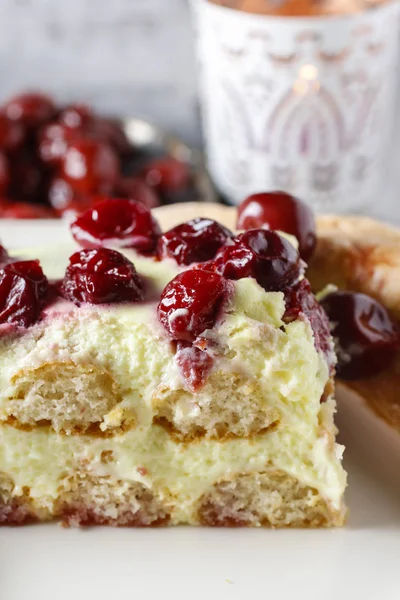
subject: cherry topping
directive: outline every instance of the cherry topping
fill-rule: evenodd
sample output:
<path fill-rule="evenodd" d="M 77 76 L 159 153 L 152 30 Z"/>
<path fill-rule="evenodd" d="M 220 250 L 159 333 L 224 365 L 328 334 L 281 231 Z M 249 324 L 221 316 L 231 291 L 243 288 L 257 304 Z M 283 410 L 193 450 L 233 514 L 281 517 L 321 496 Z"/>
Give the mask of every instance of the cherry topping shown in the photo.
<path fill-rule="evenodd" d="M 384 306 L 372 298 L 364 294 L 343 291 L 339 291 L 327 295 L 321 302 L 331 322 L 332 332 L 335 342 L 338 359 L 337 373 L 340 378 L 349 380 L 365 378 L 375 375 L 385 368 L 393 358 L 400 346 L 400 338 L 398 329 Z"/>
<path fill-rule="evenodd" d="M 26 149 L 22 149 L 14 159 L 9 161 L 10 175 L 10 182 L 9 193 L 11 197 L 19 200 L 34 201 L 32 202 L 42 201 L 44 190 L 44 173 L 38 157 L 32 152 Z"/>
<path fill-rule="evenodd" d="M 57 123 L 50 123 L 42 128 L 39 133 L 38 146 L 38 152 L 41 159 L 44 163 L 53 166 L 59 166 L 61 160 L 65 155 L 69 144 L 75 136 L 75 132 L 64 125 Z"/>
<path fill-rule="evenodd" d="M 265 227 L 269 229 L 282 231 L 293 235 L 298 239 L 300 256 L 307 261 L 314 252 L 316 244 L 316 228 L 315 219 L 312 210 L 302 201 L 284 192 L 270 192 L 252 195 L 241 204 L 238 211 L 237 229 L 248 229 Z"/>
<path fill-rule="evenodd" d="M 23 126 L 19 123 L 12 120 L 8 118 L 4 112 L 0 112 L 0 146 L 3 150 L 7 151 L 11 151 L 21 146 L 24 139 L 25 134 Z"/>
<path fill-rule="evenodd" d="M 189 183 L 190 179 L 190 171 L 188 167 L 185 163 L 181 162 L 174 158 L 168 157 L 153 160 L 145 165 L 141 172 L 141 175 L 149 185 L 155 188 L 158 192 L 165 193 L 179 191 L 186 187 Z"/>
<path fill-rule="evenodd" d="M 93 208 L 86 211 L 71 224 L 71 231 L 74 238 L 82 247 L 91 248 L 107 244 L 119 247 L 131 247 L 143 252 L 153 250 L 161 233 L 157 222 L 151 214 L 150 210 L 140 202 L 120 199 L 99 197 L 97 202 Z"/>
<path fill-rule="evenodd" d="M 72 255 L 61 287 L 63 296 L 78 305 L 82 303 L 99 304 L 129 302 L 137 302 L 143 300 L 143 290 L 142 283 L 133 264 L 125 257 L 117 251 L 105 248 L 99 248 L 90 250 L 83 250 Z"/>
<path fill-rule="evenodd" d="M 214 258 L 219 248 L 225 244 L 229 239 L 233 238 L 233 234 L 227 229 L 214 220 L 203 218 L 197 218 L 177 226 L 165 233 L 159 239 L 157 247 L 157 253 L 160 258 L 170 257 L 175 259 L 179 265 L 189 265 L 195 262 L 204 262 Z"/>
<path fill-rule="evenodd" d="M 0 269 L 0 323 L 10 323 L 21 326 L 28 327 L 38 320 L 43 303 L 43 301 L 48 289 L 48 282 L 41 268 L 39 261 L 19 261 L 7 264 Z"/>
<path fill-rule="evenodd" d="M 35 128 L 50 120 L 55 113 L 56 109 L 54 102 L 49 96 L 39 93 L 28 93 L 16 96 L 6 103 L 4 108 L 6 116 L 13 121 L 17 121 L 29 128 Z"/>
<path fill-rule="evenodd" d="M 299 283 L 285 290 L 286 311 L 283 318 L 286 323 L 299 319 L 303 315 L 308 319 L 313 331 L 315 347 L 324 354 L 329 367 L 330 372 L 332 375 L 336 362 L 336 358 L 334 354 L 330 329 L 329 321 L 325 312 L 313 294 L 309 281 L 303 278 Z"/>
<path fill-rule="evenodd" d="M 172 338 L 176 340 L 192 341 L 207 329 L 212 328 L 216 320 L 222 304 L 227 297 L 229 290 L 229 283 L 218 274 L 200 270 L 187 270 L 175 277 L 164 289 L 158 308 L 158 316 L 161 323 Z"/>
<path fill-rule="evenodd" d="M 29 219 L 44 219 L 55 218 L 57 215 L 55 211 L 50 207 L 26 202 L 12 202 L 10 203 L 6 203 L 0 205 L 0 218 Z"/>
<path fill-rule="evenodd" d="M 94 139 L 81 137 L 75 139 L 68 147 L 62 160 L 60 174 L 77 192 L 88 195 L 99 193 L 107 193 L 111 191 L 119 176 L 119 162 L 118 157 L 114 150 L 106 143 Z"/>
<path fill-rule="evenodd" d="M 50 182 L 48 193 L 48 198 L 52 207 L 54 208 L 58 215 L 64 215 L 70 213 L 74 215 L 81 213 L 94 205 L 94 203 L 91 196 L 81 194 L 75 191 L 68 182 L 61 178 L 57 177 Z"/>
<path fill-rule="evenodd" d="M 131 150 L 131 146 L 127 137 L 120 124 L 117 120 L 96 117 L 92 121 L 89 129 L 92 135 L 93 135 L 98 139 L 108 143 L 117 153 L 122 155 L 127 153 Z"/>
<path fill-rule="evenodd" d="M 295 248 L 284 238 L 273 231 L 262 229 L 253 229 L 239 235 L 234 241 L 233 245 L 228 245 L 220 249 L 213 263 L 210 267 L 228 279 L 236 280 L 247 277 L 253 277 L 267 291 L 280 291 L 296 282 L 304 271 L 303 264 Z"/>
<path fill-rule="evenodd" d="M 114 189 L 114 196 L 117 198 L 122 198 L 134 200 L 142 203 L 150 209 L 154 208 L 160 205 L 160 202 L 158 197 L 150 186 L 140 179 L 135 177 L 127 177 L 125 178 L 121 178 L 117 183 Z"/>
<path fill-rule="evenodd" d="M 213 365 L 213 359 L 206 351 L 196 347 L 186 342 L 178 342 L 176 356 L 176 360 L 181 372 L 187 383 L 189 388 L 193 392 L 198 391 L 204 384 Z"/>

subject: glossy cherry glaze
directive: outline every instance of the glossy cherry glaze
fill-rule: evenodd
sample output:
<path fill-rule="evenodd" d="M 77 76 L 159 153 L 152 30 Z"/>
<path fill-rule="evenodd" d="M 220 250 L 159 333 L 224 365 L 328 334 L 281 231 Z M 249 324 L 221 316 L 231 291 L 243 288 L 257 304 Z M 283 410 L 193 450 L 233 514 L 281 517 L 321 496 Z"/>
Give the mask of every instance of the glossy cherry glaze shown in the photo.
<path fill-rule="evenodd" d="M 340 378 L 350 380 L 366 378 L 375 375 L 385 368 L 394 357 L 400 346 L 399 330 L 384 306 L 372 298 L 364 294 L 344 291 L 339 291 L 327 295 L 320 301 L 330 320 L 338 358 L 337 373 Z"/>
<path fill-rule="evenodd" d="M 120 175 L 120 166 L 118 157 L 113 148 L 105 143 L 94 139 L 81 137 L 76 139 L 69 144 L 65 154 L 61 161 L 60 176 L 67 181 L 76 192 L 86 195 L 108 193 L 112 190 Z"/>
<path fill-rule="evenodd" d="M 213 359 L 206 350 L 202 350 L 186 342 L 177 342 L 176 360 L 182 374 L 190 390 L 194 392 L 198 391 L 205 383 L 213 365 Z"/>
<path fill-rule="evenodd" d="M 74 238 L 82 247 L 91 248 L 107 244 L 120 247 L 130 247 L 142 252 L 148 252 L 154 249 L 161 231 L 157 222 L 149 210 L 144 204 L 131 200 L 108 198 L 98 198 L 98 201 L 93 208 L 80 215 L 71 225 L 71 231 Z"/>
<path fill-rule="evenodd" d="M 48 197 L 51 205 L 56 212 L 58 216 L 71 215 L 77 215 L 90 208 L 94 205 L 92 198 L 92 196 L 83 194 L 76 192 L 68 182 L 61 178 L 56 177 L 50 181 L 48 192 Z"/>
<path fill-rule="evenodd" d="M 61 110 L 58 115 L 57 120 L 60 125 L 73 130 L 80 130 L 89 128 L 94 118 L 94 113 L 90 106 L 83 104 L 70 104 Z"/>
<path fill-rule="evenodd" d="M 216 321 L 222 305 L 227 298 L 230 290 L 229 283 L 218 274 L 200 270 L 187 270 L 175 277 L 164 289 L 158 308 L 158 316 L 161 323 L 170 336 L 175 340 L 192 341 L 207 329 L 212 328 Z"/>
<path fill-rule="evenodd" d="M 226 228 L 214 220 L 203 218 L 197 218 L 177 226 L 162 235 L 158 241 L 157 250 L 158 257 L 162 259 L 167 257 L 172 258 L 180 265 L 188 265 L 198 262 L 204 262 L 214 258 L 218 250 L 235 236 Z"/>
<path fill-rule="evenodd" d="M 298 239 L 300 256 L 306 261 L 312 256 L 316 245 L 316 225 L 313 212 L 305 203 L 291 195 L 283 192 L 258 193 L 249 197 L 240 205 L 238 210 L 237 229 L 249 229 L 265 227 L 274 230 L 279 230 L 293 235 Z"/>
<path fill-rule="evenodd" d="M 333 374 L 336 361 L 331 338 L 330 325 L 326 314 L 322 307 L 313 294 L 308 280 L 304 278 L 297 284 L 286 289 L 285 294 L 286 311 L 283 318 L 286 323 L 289 323 L 300 318 L 304 315 L 308 320 L 313 331 L 315 347 L 324 354 L 329 367 L 330 373 Z"/>
<path fill-rule="evenodd" d="M 59 167 L 66 153 L 68 146 L 77 135 L 76 131 L 58 123 L 50 123 L 41 128 L 38 135 L 38 153 L 42 162 L 48 166 L 55 167 Z"/>
<path fill-rule="evenodd" d="M 78 305 L 83 303 L 100 304 L 131 302 L 137 302 L 144 299 L 143 286 L 134 266 L 129 260 L 117 251 L 105 248 L 100 248 L 89 250 L 83 250 L 72 255 L 61 287 L 62 296 Z"/>
<path fill-rule="evenodd" d="M 40 266 L 39 261 L 18 261 L 7 264 L 0 269 L 0 323 L 4 324 L 7 323 L 25 327 L 32 325 L 38 320 L 48 288 L 48 282 Z"/>
<path fill-rule="evenodd" d="M 6 103 L 4 107 L 5 114 L 10 120 L 19 122 L 29 129 L 38 127 L 44 123 L 52 119 L 56 112 L 56 107 L 52 99 L 45 94 L 32 92 L 16 96 Z"/>
<path fill-rule="evenodd" d="M 284 238 L 275 232 L 263 229 L 252 229 L 236 237 L 233 244 L 221 248 L 216 257 L 209 267 L 228 279 L 236 280 L 247 277 L 253 277 L 267 291 L 278 291 L 283 290 L 297 281 L 304 270 L 304 265 L 294 247 Z"/>
<path fill-rule="evenodd" d="M 140 179 L 136 177 L 126 177 L 120 179 L 116 184 L 113 191 L 113 196 L 117 198 L 121 198 L 133 200 L 140 202 L 150 209 L 155 208 L 160 205 L 160 201 L 153 189 Z"/>

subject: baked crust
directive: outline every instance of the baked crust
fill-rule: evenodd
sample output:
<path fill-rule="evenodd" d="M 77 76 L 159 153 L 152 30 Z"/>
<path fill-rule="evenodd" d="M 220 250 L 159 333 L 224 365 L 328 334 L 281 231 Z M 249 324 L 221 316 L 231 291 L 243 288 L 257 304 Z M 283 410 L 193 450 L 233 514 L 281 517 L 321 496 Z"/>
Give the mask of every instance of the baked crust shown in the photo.
<path fill-rule="evenodd" d="M 340 288 L 365 293 L 375 298 L 388 308 L 394 318 L 400 321 L 400 230 L 367 217 L 357 216 L 336 216 L 324 215 L 317 218 L 318 243 L 315 254 L 307 271 L 307 276 L 316 292 L 331 284 L 335 284 Z M 371 409 L 389 424 L 400 432 L 400 351 L 396 358 L 386 369 L 376 376 L 363 380 L 348 382 L 338 382 L 338 387 L 348 388 L 361 395 Z M 177 209 L 173 206 L 157 209 L 156 214 L 165 230 L 200 214 L 217 220 L 234 230 L 236 222 L 236 208 L 208 203 L 189 203 Z"/>

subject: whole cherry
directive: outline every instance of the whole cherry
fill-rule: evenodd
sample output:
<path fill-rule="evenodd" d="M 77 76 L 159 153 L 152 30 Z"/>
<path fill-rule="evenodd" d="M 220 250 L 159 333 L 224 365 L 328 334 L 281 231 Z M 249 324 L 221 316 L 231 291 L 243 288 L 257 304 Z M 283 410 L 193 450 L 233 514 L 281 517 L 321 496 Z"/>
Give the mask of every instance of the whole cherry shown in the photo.
<path fill-rule="evenodd" d="M 300 256 L 306 261 L 312 256 L 316 245 L 316 226 L 313 212 L 305 203 L 291 195 L 284 192 L 269 192 L 251 195 L 240 205 L 238 210 L 237 229 L 250 229 L 263 227 L 274 230 L 279 230 L 293 235 L 298 239 Z"/>
<path fill-rule="evenodd" d="M 6 115 L 10 120 L 19 122 L 29 129 L 36 128 L 51 120 L 55 114 L 56 108 L 54 101 L 48 96 L 44 94 L 36 92 L 31 92 L 13 97 L 5 104 L 4 109 Z"/>
<path fill-rule="evenodd" d="M 71 225 L 71 231 L 74 238 L 82 247 L 91 248 L 106 245 L 110 245 L 118 247 L 130 247 L 142 252 L 148 252 L 154 249 L 161 231 L 158 224 L 147 207 L 142 203 L 131 200 L 118 199 L 105 197 L 98 197 L 95 206 L 81 214 Z"/>
<path fill-rule="evenodd" d="M 193 340 L 207 329 L 211 329 L 215 323 L 222 306 L 229 294 L 230 288 L 229 283 L 220 274 L 199 270 L 187 270 L 176 276 L 164 289 L 158 307 L 158 317 L 167 332 L 173 339 L 189 342 Z"/>
<path fill-rule="evenodd" d="M 280 291 L 295 283 L 304 272 L 304 265 L 295 248 L 283 237 L 272 231 L 264 229 L 252 229 L 241 234 L 234 239 L 233 244 L 222 247 L 217 254 L 215 259 L 210 265 L 206 264 L 205 267 L 216 271 L 228 279 L 236 280 L 247 277 L 253 277 L 267 291 Z"/>
<path fill-rule="evenodd" d="M 19 326 L 27 327 L 35 323 L 39 318 L 40 314 L 48 288 L 48 282 L 43 272 L 39 261 L 23 261 L 11 262 L 7 264 L 0 269 L 0 323 L 7 323 Z"/>
<path fill-rule="evenodd" d="M 83 303 L 100 304 L 131 302 L 137 302 L 142 300 L 144 295 L 142 282 L 133 264 L 125 257 L 117 251 L 106 248 L 99 248 L 90 250 L 83 250 L 72 255 L 62 283 L 61 290 L 64 297 L 78 305 Z"/>
<path fill-rule="evenodd" d="M 338 359 L 337 372 L 340 378 L 349 380 L 369 377 L 378 373 L 388 365 L 400 347 L 399 331 L 385 307 L 372 298 L 364 294 L 345 291 L 337 291 L 329 294 L 322 299 L 321 303 L 328 316 L 331 323 L 332 333 L 335 342 Z"/>
<path fill-rule="evenodd" d="M 196 262 L 204 262 L 214 258 L 218 250 L 227 243 L 227 241 L 234 237 L 232 233 L 226 228 L 217 222 L 211 219 L 201 218 L 196 218 L 173 228 L 161 236 L 158 242 L 157 249 L 158 256 L 162 259 L 167 257 L 172 258 L 180 265 L 189 265 Z"/>
<path fill-rule="evenodd" d="M 69 145 L 61 161 L 60 176 L 68 182 L 75 191 L 85 195 L 108 193 L 112 190 L 120 175 L 120 166 L 118 157 L 115 151 L 107 144 L 98 140 L 87 137 L 80 137 L 74 139 Z"/>

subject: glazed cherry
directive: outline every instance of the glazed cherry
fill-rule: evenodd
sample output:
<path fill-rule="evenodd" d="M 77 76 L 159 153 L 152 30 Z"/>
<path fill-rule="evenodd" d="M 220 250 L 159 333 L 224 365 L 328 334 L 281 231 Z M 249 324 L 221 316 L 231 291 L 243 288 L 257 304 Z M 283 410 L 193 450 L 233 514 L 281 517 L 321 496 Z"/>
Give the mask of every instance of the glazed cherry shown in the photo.
<path fill-rule="evenodd" d="M 47 95 L 39 93 L 28 93 L 16 96 L 6 103 L 4 110 L 6 115 L 10 120 L 18 122 L 30 129 L 38 127 L 48 121 L 52 119 L 56 111 L 55 105 L 52 99 Z"/>
<path fill-rule="evenodd" d="M 25 134 L 23 126 L 18 122 L 13 121 L 7 117 L 5 113 L 2 110 L 0 113 L 0 148 L 6 151 L 12 151 L 20 147 L 24 140 Z"/>
<path fill-rule="evenodd" d="M 3 152 L 0 151 L 0 196 L 3 196 L 7 195 L 9 185 L 10 181 L 10 175 L 9 164 L 6 157 Z"/>
<path fill-rule="evenodd" d="M 0 323 L 8 323 L 20 326 L 27 327 L 33 324 L 38 320 L 48 288 L 48 282 L 41 268 L 39 261 L 20 261 L 7 264 L 0 269 Z"/>
<path fill-rule="evenodd" d="M 160 259 L 168 257 L 173 258 L 180 265 L 189 265 L 196 262 L 204 262 L 214 258 L 218 250 L 230 239 L 234 237 L 232 233 L 226 228 L 214 220 L 203 218 L 197 218 L 177 226 L 165 233 L 159 239 L 157 247 L 157 253 Z"/>
<path fill-rule="evenodd" d="M 158 316 L 161 323 L 170 336 L 175 340 L 192 341 L 207 329 L 211 329 L 215 323 L 222 305 L 227 298 L 230 288 L 228 282 L 218 274 L 200 270 L 187 270 L 177 276 L 167 285 L 162 294 L 158 309 Z"/>
<path fill-rule="evenodd" d="M 283 290 L 297 281 L 304 271 L 303 264 L 296 249 L 284 238 L 273 231 L 262 229 L 253 229 L 239 235 L 234 241 L 233 245 L 228 245 L 220 249 L 211 267 L 226 278 L 236 280 L 247 277 L 253 277 L 267 291 L 278 291 Z"/>
<path fill-rule="evenodd" d="M 87 128 L 91 125 L 94 117 L 92 109 L 88 105 L 82 104 L 71 104 L 62 109 L 59 114 L 57 120 L 60 125 L 73 130 L 79 130 Z"/>
<path fill-rule="evenodd" d="M 117 183 L 114 189 L 113 195 L 117 198 L 122 198 L 134 200 L 140 202 L 150 209 L 155 208 L 160 205 L 160 201 L 158 197 L 150 186 L 140 179 L 135 177 L 127 177 L 125 178 L 121 178 Z"/>
<path fill-rule="evenodd" d="M 398 328 L 392 320 L 387 310 L 378 302 L 365 294 L 340 291 L 326 295 L 321 302 L 330 320 L 338 358 L 337 373 L 340 378 L 349 380 L 365 378 L 375 375 L 385 368 L 394 357 L 400 346 L 400 340 Z"/>
<path fill-rule="evenodd" d="M 316 228 L 315 219 L 312 210 L 302 201 L 284 192 L 270 192 L 252 195 L 241 204 L 238 210 L 237 229 L 250 229 L 263 227 L 274 230 L 279 230 L 293 235 L 298 239 L 300 256 L 306 261 L 310 258 L 316 247 Z"/>
<path fill-rule="evenodd" d="M 105 248 L 99 248 L 90 250 L 83 250 L 72 255 L 61 287 L 62 294 L 67 299 L 78 305 L 83 303 L 98 304 L 129 302 L 137 302 L 143 300 L 143 286 L 134 266 L 129 260 L 117 251 Z"/>
<path fill-rule="evenodd" d="M 109 144 L 118 154 L 123 155 L 127 153 L 131 150 L 131 146 L 127 137 L 120 124 L 117 120 L 96 117 L 91 121 L 89 129 L 92 135 L 101 140 Z"/>
<path fill-rule="evenodd" d="M 61 162 L 60 175 L 72 186 L 74 190 L 82 194 L 110 193 L 119 177 L 119 160 L 117 154 L 109 145 L 95 139 L 89 138 L 81 137 L 75 139 L 68 147 L 66 152 Z"/>
<path fill-rule="evenodd" d="M 203 386 L 206 381 L 207 377 L 211 370 L 213 365 L 213 360 L 206 350 L 202 350 L 191 344 L 186 342 L 178 342 L 176 356 L 176 360 L 181 372 L 187 383 L 189 388 L 192 392 L 196 392 Z"/>
<path fill-rule="evenodd" d="M 305 278 L 296 284 L 288 288 L 284 291 L 285 295 L 286 310 L 283 319 L 287 323 L 296 320 L 303 315 L 307 318 L 313 331 L 315 348 L 324 354 L 331 374 L 333 373 L 336 362 L 336 358 L 334 353 L 329 321 L 325 312 L 313 293 L 309 282 Z"/>
<path fill-rule="evenodd" d="M 55 211 L 50 207 L 26 202 L 12 202 L 8 203 L 0 204 L 0 218 L 27 219 L 44 219 L 55 218 L 57 215 Z"/>
<path fill-rule="evenodd" d="M 147 252 L 153 250 L 161 233 L 157 222 L 151 214 L 150 210 L 141 203 L 136 201 L 111 198 L 104 198 L 100 197 L 94 207 L 80 215 L 71 225 L 71 231 L 74 238 L 82 247 L 91 248 L 109 244 L 118 247 L 130 247 L 142 252 Z"/>
<path fill-rule="evenodd" d="M 186 187 L 190 181 L 190 172 L 189 168 L 185 163 L 181 162 L 174 158 L 168 157 L 153 160 L 144 166 L 140 174 L 145 179 L 146 183 L 161 193 L 168 193 L 180 191 Z"/>
<path fill-rule="evenodd" d="M 48 193 L 48 199 L 51 205 L 58 215 L 63 215 L 67 213 L 79 214 L 93 206 L 94 204 L 91 196 L 81 194 L 75 191 L 70 184 L 63 179 L 56 176 L 49 184 Z"/>

